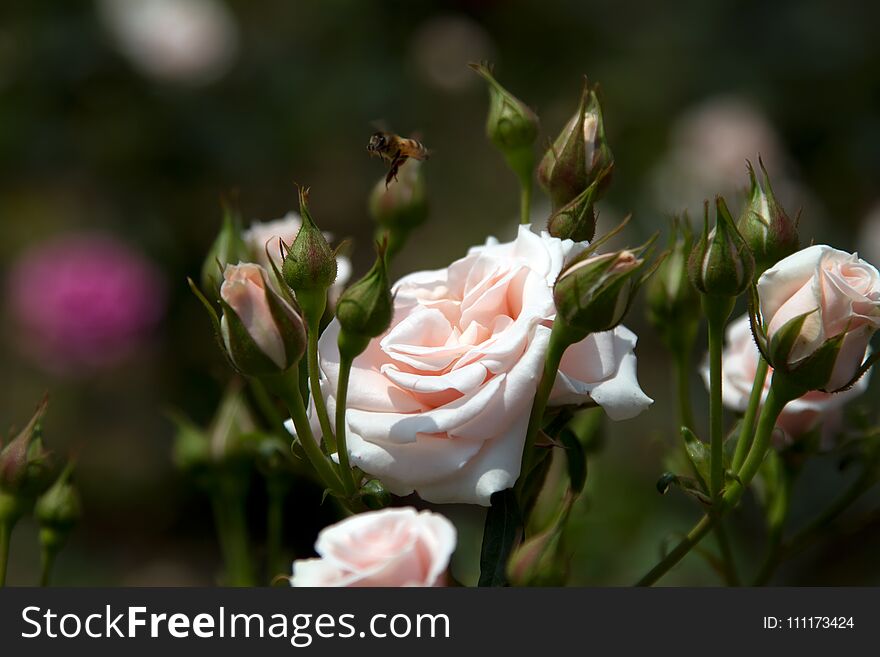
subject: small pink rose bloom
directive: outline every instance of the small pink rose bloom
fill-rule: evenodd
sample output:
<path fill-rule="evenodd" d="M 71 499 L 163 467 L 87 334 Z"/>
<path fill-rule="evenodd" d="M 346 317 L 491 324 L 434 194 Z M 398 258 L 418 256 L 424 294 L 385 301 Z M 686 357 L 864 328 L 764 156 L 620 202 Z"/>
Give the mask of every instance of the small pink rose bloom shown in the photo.
<path fill-rule="evenodd" d="M 85 233 L 58 237 L 35 245 L 13 263 L 9 270 L 6 297 L 21 349 L 48 370 L 65 375 L 82 374 L 117 365 L 144 346 L 160 321 L 165 309 L 164 285 L 161 274 L 143 255 L 109 235 Z"/>
<path fill-rule="evenodd" d="M 747 407 L 757 367 L 761 357 L 752 335 L 748 315 L 744 315 L 729 324 L 726 333 L 727 343 L 722 356 L 722 399 L 725 406 L 735 411 L 744 412 Z M 777 427 L 783 430 L 789 439 L 795 439 L 822 424 L 825 443 L 832 437 L 840 418 L 840 409 L 853 398 L 861 394 L 867 389 L 870 377 L 870 372 L 864 376 L 849 390 L 835 394 L 819 391 L 811 391 L 787 404 L 777 420 Z M 771 367 L 763 385 L 762 400 L 767 397 L 772 371 Z M 708 390 L 709 384 L 709 370 L 707 360 L 700 369 Z"/>
<path fill-rule="evenodd" d="M 266 296 L 266 272 L 261 266 L 251 263 L 240 263 L 236 265 L 227 265 L 224 270 L 224 279 L 220 291 L 221 298 L 230 306 L 239 318 L 250 336 L 263 353 L 267 356 L 282 370 L 288 367 L 284 342 L 278 326 L 271 312 Z M 228 350 L 232 353 L 229 341 L 229 329 L 225 314 L 221 320 L 221 331 Z M 295 315 L 293 308 L 289 309 L 291 316 Z M 285 302 L 279 298 L 280 304 Z"/>
<path fill-rule="evenodd" d="M 446 571 L 456 544 L 456 531 L 451 522 L 441 515 L 427 511 L 418 512 L 410 507 L 361 513 L 330 526 L 320 532 L 314 548 L 321 558 L 294 561 L 291 585 L 298 587 L 432 587 L 446 585 Z"/>
<path fill-rule="evenodd" d="M 857 372 L 864 359 L 870 338 L 880 326 L 880 274 L 877 269 L 857 256 L 825 245 L 814 245 L 786 257 L 764 273 L 757 284 L 761 310 L 768 337 L 772 340 L 773 335 L 789 321 L 805 313 L 809 313 L 788 359 L 788 365 L 793 368 L 811 355 L 828 340 L 842 334 L 846 334 L 832 372 L 823 389 L 833 390 L 846 385 Z"/>
<path fill-rule="evenodd" d="M 565 262 L 585 248 L 584 244 L 537 234 L 522 226 L 515 241 L 501 244 L 491 239 L 445 269 L 420 272 L 405 277 L 394 285 L 394 317 L 387 333 L 372 341 L 364 353 L 354 361 L 348 395 L 348 445 L 352 464 L 381 480 L 396 495 L 406 495 L 415 491 L 428 502 L 488 504 L 492 493 L 511 487 L 518 477 L 529 414 L 543 364 L 555 313 L 552 287 Z M 566 350 L 550 404 L 598 403 L 613 420 L 632 418 L 652 403 L 639 387 L 636 376 L 635 335 L 623 327 L 590 336 Z M 323 391 L 332 422 L 339 369 L 338 323 L 335 319 L 323 333 L 319 344 Z"/>

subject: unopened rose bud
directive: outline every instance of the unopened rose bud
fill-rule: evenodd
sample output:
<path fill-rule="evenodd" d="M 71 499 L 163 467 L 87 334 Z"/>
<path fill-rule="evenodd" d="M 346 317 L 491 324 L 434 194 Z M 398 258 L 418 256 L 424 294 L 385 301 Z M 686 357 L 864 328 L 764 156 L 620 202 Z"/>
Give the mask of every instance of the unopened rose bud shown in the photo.
<path fill-rule="evenodd" d="M 497 82 L 488 66 L 471 64 L 471 68 L 488 82 L 490 105 L 486 128 L 488 138 L 502 153 L 510 167 L 521 180 L 531 179 L 535 159 L 533 146 L 538 134 L 538 118 L 534 112 Z"/>
<path fill-rule="evenodd" d="M 588 241 L 594 238 L 596 226 L 596 216 L 594 204 L 598 198 L 599 188 L 605 178 L 611 173 L 610 168 L 600 173 L 599 177 L 586 189 L 569 202 L 554 212 L 548 220 L 548 231 L 552 236 L 562 239 L 570 239 L 574 241 Z"/>
<path fill-rule="evenodd" d="M 617 252 L 599 255 L 586 254 L 564 269 L 558 278 L 554 287 L 554 298 L 557 310 L 557 318 L 563 320 L 567 325 L 584 335 L 610 330 L 622 321 L 641 282 L 640 271 L 645 262 L 629 249 Z"/>
<path fill-rule="evenodd" d="M 709 232 L 708 213 L 708 201 L 704 209 L 704 229 L 699 241 L 692 250 L 689 258 L 688 269 L 690 280 L 699 291 L 707 295 L 734 298 L 746 290 L 752 281 L 754 269 L 754 259 L 748 246 L 739 233 L 732 219 L 724 199 L 720 195 L 716 199 L 716 226 Z"/>
<path fill-rule="evenodd" d="M 299 361 L 305 350 L 306 340 L 303 322 L 291 306 L 268 285 L 267 273 L 261 266 L 250 263 L 241 263 L 237 265 L 228 265 L 224 271 L 224 280 L 220 291 L 223 314 L 220 326 L 223 341 L 232 362 L 239 371 L 246 375 L 257 376 L 280 373 L 286 371 Z"/>
<path fill-rule="evenodd" d="M 247 246 L 242 237 L 240 221 L 238 214 L 226 206 L 224 213 L 222 226 L 203 263 L 201 274 L 202 287 L 206 291 L 210 291 L 212 300 L 216 295 L 222 282 L 222 272 L 226 265 L 250 260 Z"/>
<path fill-rule="evenodd" d="M 564 579 L 564 563 L 559 561 L 560 533 L 557 527 L 552 527 L 529 538 L 519 546 L 512 554 L 508 563 L 507 570 L 508 579 L 510 584 L 517 587 L 532 586 L 544 586 L 559 585 Z"/>
<path fill-rule="evenodd" d="M 253 439 L 257 431 L 257 425 L 249 406 L 242 393 L 242 383 L 240 379 L 234 379 L 228 384 L 221 401 L 208 427 L 204 429 L 182 415 L 175 413 L 170 416 L 176 427 L 172 456 L 176 467 L 197 479 L 209 474 L 218 465 L 225 466 L 241 463 L 249 463 L 259 443 Z"/>
<path fill-rule="evenodd" d="M 70 532 L 80 519 L 81 515 L 81 505 L 79 496 L 71 481 L 73 470 L 72 465 L 68 465 L 56 481 L 37 501 L 34 508 L 34 515 L 40 526 L 40 541 L 44 549 L 50 551 L 57 551 L 62 546 Z"/>
<path fill-rule="evenodd" d="M 752 251 L 755 261 L 755 276 L 759 275 L 782 259 L 798 250 L 799 246 L 797 223 L 790 219 L 774 195 L 767 172 L 760 158 L 759 163 L 763 176 L 763 185 L 759 183 L 752 165 L 748 162 L 748 168 L 750 179 L 750 190 L 749 201 L 743 211 L 738 223 L 739 232 Z"/>
<path fill-rule="evenodd" d="M 336 257 L 325 236 L 315 223 L 308 208 L 308 189 L 300 188 L 299 195 L 302 224 L 296 237 L 291 245 L 282 265 L 282 275 L 286 283 L 293 291 L 306 319 L 310 321 L 318 321 L 325 307 L 327 290 L 337 278 L 337 262 Z"/>
<path fill-rule="evenodd" d="M 758 280 L 757 288 L 764 331 L 756 337 L 775 372 L 789 374 L 791 379 L 806 390 L 823 390 L 831 392 L 849 387 L 860 377 L 871 362 L 865 360 L 869 341 L 880 326 L 880 275 L 875 267 L 854 255 L 823 245 L 814 245 L 788 256 L 766 271 Z"/>
<path fill-rule="evenodd" d="M 387 274 L 384 246 L 378 245 L 379 253 L 374 265 L 365 276 L 344 291 L 337 303 L 336 314 L 340 327 L 338 341 L 341 355 L 353 358 L 365 349 L 370 339 L 381 335 L 390 325 L 393 312 L 393 301 Z"/>
<path fill-rule="evenodd" d="M 701 316 L 693 310 L 699 306 L 699 295 L 688 278 L 688 257 L 692 249 L 693 236 L 688 219 L 673 219 L 668 253 L 647 284 L 646 295 L 649 320 L 670 348 L 687 348 L 692 340 Z"/>
<path fill-rule="evenodd" d="M 51 482 L 51 465 L 48 452 L 43 448 L 41 423 L 48 405 L 48 399 L 44 398 L 28 423 L 19 434 L 5 445 L 0 453 L 0 492 L 22 498 L 32 498 L 44 490 Z"/>
<path fill-rule="evenodd" d="M 377 182 L 369 198 L 369 212 L 389 241 L 387 257 L 392 258 L 399 250 L 411 231 L 421 225 L 428 216 L 428 206 L 426 188 L 421 161 L 411 159 L 400 171 L 397 183 L 386 187 L 384 177 Z"/>
<path fill-rule="evenodd" d="M 602 197 L 610 182 L 610 168 L 613 164 L 613 155 L 606 140 L 601 108 L 595 88 L 585 83 L 578 109 L 568 122 L 542 159 L 538 168 L 538 180 L 550 197 L 555 210 L 569 203 L 603 175 L 595 193 L 595 201 Z"/>

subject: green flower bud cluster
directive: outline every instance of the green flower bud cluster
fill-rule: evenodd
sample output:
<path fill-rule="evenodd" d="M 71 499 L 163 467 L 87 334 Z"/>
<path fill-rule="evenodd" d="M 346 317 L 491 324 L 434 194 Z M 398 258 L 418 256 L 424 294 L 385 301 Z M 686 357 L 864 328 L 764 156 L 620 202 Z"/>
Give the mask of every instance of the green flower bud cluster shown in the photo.
<path fill-rule="evenodd" d="M 550 197 L 554 211 L 564 207 L 596 183 L 596 187 L 592 194 L 592 201 L 599 200 L 607 190 L 614 159 L 606 138 L 601 106 L 597 96 L 598 86 L 591 87 L 585 82 L 578 108 L 543 157 L 538 168 L 538 181 Z"/>

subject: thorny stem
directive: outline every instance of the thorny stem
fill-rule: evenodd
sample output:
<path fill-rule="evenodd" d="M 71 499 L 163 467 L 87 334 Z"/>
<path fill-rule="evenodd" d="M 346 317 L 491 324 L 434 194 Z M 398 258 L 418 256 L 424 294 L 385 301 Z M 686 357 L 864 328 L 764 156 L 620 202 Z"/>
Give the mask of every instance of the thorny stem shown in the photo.
<path fill-rule="evenodd" d="M 737 475 L 737 479 L 727 488 L 714 509 L 708 513 L 695 525 L 681 542 L 643 577 L 637 582 L 637 586 L 651 586 L 664 575 L 684 557 L 705 535 L 725 513 L 736 505 L 758 471 L 769 446 L 777 418 L 788 401 L 800 395 L 803 391 L 794 392 L 784 383 L 775 386 L 771 382 L 771 387 L 766 401 L 762 409 L 754 442 L 744 463 Z"/>
<path fill-rule="evenodd" d="M 338 475 L 318 445 L 311 430 L 304 404 L 295 377 L 283 374 L 278 377 L 265 380 L 273 393 L 280 397 L 288 407 L 300 443 L 309 461 L 317 473 L 325 487 L 331 490 L 344 495 L 345 489 Z"/>
<path fill-rule="evenodd" d="M 536 393 L 530 413 L 526 435 L 520 472 L 516 485 L 517 497 L 521 500 L 525 483 L 534 465 L 534 448 L 537 441 L 537 437 L 543 423 L 545 410 L 556 378 L 562 357 L 568 346 L 574 342 L 570 330 L 558 317 L 552 329 L 542 375 Z"/>
<path fill-rule="evenodd" d="M 707 318 L 708 329 L 710 382 L 710 494 L 713 500 L 718 499 L 724 483 L 723 444 L 722 365 L 722 355 L 725 325 L 733 306 L 733 298 L 703 295 L 702 299 L 704 311 Z"/>

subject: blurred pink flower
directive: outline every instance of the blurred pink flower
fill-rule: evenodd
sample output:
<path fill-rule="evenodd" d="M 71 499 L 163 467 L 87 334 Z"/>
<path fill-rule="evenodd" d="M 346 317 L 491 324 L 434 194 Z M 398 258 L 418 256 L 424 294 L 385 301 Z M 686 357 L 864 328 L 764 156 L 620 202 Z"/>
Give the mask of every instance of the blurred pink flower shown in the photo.
<path fill-rule="evenodd" d="M 99 235 L 76 235 L 58 238 L 34 246 L 13 263 L 9 273 L 7 298 L 21 347 L 44 368 L 60 374 L 67 374 L 102 368 L 116 364 L 134 351 L 157 325 L 164 311 L 164 289 L 159 271 L 139 253 L 110 237 Z"/>

